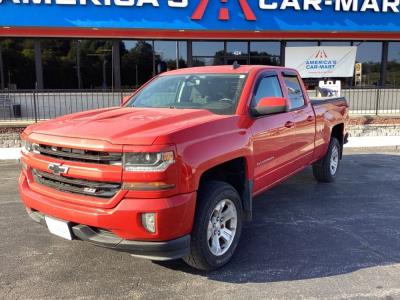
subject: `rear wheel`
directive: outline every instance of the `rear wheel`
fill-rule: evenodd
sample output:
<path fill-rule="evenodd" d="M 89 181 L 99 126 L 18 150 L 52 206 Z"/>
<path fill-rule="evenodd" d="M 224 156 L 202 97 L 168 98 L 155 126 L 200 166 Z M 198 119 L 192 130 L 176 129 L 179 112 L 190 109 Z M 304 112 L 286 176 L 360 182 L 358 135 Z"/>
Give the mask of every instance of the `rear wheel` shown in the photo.
<path fill-rule="evenodd" d="M 190 255 L 184 258 L 185 262 L 194 268 L 207 271 L 213 270 L 223 266 L 232 258 L 238 244 L 242 228 L 242 208 L 240 198 L 236 190 L 230 185 L 226 183 L 217 181 L 210 181 L 204 183 L 199 189 L 195 221 L 192 233 Z"/>
<path fill-rule="evenodd" d="M 313 172 L 314 176 L 318 181 L 323 182 L 331 182 L 335 181 L 336 177 L 339 167 L 342 148 L 340 143 L 336 138 L 332 137 L 328 149 L 327 154 L 319 161 L 313 165 Z"/>

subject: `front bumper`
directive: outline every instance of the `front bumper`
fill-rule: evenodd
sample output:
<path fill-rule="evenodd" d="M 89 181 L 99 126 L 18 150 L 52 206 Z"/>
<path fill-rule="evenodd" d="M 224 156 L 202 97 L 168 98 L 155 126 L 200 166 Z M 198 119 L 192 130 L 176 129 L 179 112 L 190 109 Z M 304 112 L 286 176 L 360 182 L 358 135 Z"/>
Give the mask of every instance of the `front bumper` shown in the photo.
<path fill-rule="evenodd" d="M 88 241 L 97 245 L 123 251 L 127 251 L 137 256 L 155 259 L 174 259 L 184 256 L 188 253 L 190 236 L 193 224 L 196 198 L 196 193 L 183 194 L 167 198 L 149 199 L 139 199 L 123 198 L 112 208 L 101 208 L 81 205 L 63 200 L 64 194 L 55 190 L 53 195 L 42 194 L 36 185 L 30 181 L 22 171 L 19 182 L 19 187 L 21 198 L 33 219 L 41 223 L 45 215 L 71 222 L 71 230 L 75 238 Z M 154 212 L 156 216 L 156 233 L 147 232 L 141 222 L 141 214 L 147 212 Z"/>
<path fill-rule="evenodd" d="M 125 240 L 108 231 L 94 229 L 88 226 L 80 224 L 70 226 L 74 238 L 80 240 L 86 241 L 98 246 L 120 251 L 131 253 L 134 256 L 158 261 L 177 259 L 188 255 L 190 251 L 190 234 L 170 241 L 153 242 Z M 29 216 L 36 222 L 46 226 L 45 215 L 37 211 L 28 210 Z"/>

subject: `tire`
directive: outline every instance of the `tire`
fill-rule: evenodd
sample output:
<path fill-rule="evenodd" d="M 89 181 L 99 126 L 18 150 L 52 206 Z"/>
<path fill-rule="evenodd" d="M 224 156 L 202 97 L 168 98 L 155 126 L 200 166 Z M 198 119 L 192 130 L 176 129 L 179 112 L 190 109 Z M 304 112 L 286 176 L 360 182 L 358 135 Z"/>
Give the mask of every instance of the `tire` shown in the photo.
<path fill-rule="evenodd" d="M 342 146 L 336 138 L 332 137 L 326 155 L 320 160 L 313 165 L 313 174 L 317 181 L 328 183 L 333 182 L 337 179 L 336 178 L 339 168 L 340 162 L 340 158 L 342 151 Z M 335 165 L 336 162 L 336 167 Z"/>
<path fill-rule="evenodd" d="M 202 184 L 198 192 L 196 213 L 191 238 L 191 250 L 189 255 L 182 259 L 189 265 L 197 269 L 204 271 L 211 271 L 221 267 L 228 263 L 232 257 L 237 247 L 240 237 L 242 229 L 243 215 L 241 200 L 237 191 L 230 185 L 224 182 L 216 181 L 209 181 Z M 229 236 L 233 236 L 230 242 L 226 242 Z M 236 222 L 234 217 L 228 219 L 231 215 L 235 215 L 236 211 Z M 217 218 L 220 216 L 225 216 L 226 220 Z M 220 244 L 220 250 L 218 253 L 218 247 L 214 246 Z"/>

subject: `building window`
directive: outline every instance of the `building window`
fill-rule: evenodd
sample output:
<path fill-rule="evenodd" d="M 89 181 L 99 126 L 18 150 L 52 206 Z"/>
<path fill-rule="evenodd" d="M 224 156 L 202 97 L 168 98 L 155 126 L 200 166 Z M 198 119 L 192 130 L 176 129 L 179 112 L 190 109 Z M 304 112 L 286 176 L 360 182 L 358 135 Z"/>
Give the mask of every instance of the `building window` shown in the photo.
<path fill-rule="evenodd" d="M 226 55 L 229 56 L 238 56 L 247 55 L 248 53 L 248 43 L 247 41 L 241 42 L 234 42 L 228 41 L 227 44 L 227 51 Z"/>
<path fill-rule="evenodd" d="M 154 44 L 156 60 L 156 67 L 157 73 L 159 73 L 170 70 L 174 70 L 174 69 L 186 67 L 187 61 L 187 56 L 186 52 L 187 50 L 186 46 L 186 42 L 172 41 L 155 41 Z"/>
<path fill-rule="evenodd" d="M 179 68 L 186 68 L 188 65 L 188 60 L 187 45 L 187 41 L 180 41 L 178 42 L 179 58 Z"/>
<path fill-rule="evenodd" d="M 245 65 L 249 64 L 249 42 L 247 41 L 242 41 L 238 42 L 234 41 L 228 41 L 226 44 L 226 51 L 225 64 L 232 65 L 235 61 L 241 65 Z"/>
<path fill-rule="evenodd" d="M 379 85 L 380 79 L 381 60 L 382 52 L 382 42 L 355 42 L 353 46 L 357 46 L 357 53 L 356 62 L 362 63 L 362 73 L 361 82 L 356 84 L 358 86 L 371 87 Z"/>
<path fill-rule="evenodd" d="M 224 63 L 225 52 L 224 47 L 224 41 L 213 41 L 211 42 L 193 42 L 192 46 L 193 60 L 193 66 L 200 66 L 219 65 L 223 65 Z"/>
<path fill-rule="evenodd" d="M 209 56 L 214 56 L 218 53 L 224 53 L 224 42 L 222 41 L 213 41 L 209 42 L 205 41 L 203 42 L 199 42 L 195 41 L 197 42 L 193 42 L 192 46 L 193 48 L 193 56 L 204 56 L 202 57 Z"/>
<path fill-rule="evenodd" d="M 71 40 L 63 39 L 65 40 L 45 39 L 41 40 L 43 75 L 44 87 L 47 89 L 74 89 L 78 88 L 78 82 L 76 73 L 76 42 Z"/>
<path fill-rule="evenodd" d="M 121 54 L 121 76 L 122 86 L 128 88 L 137 87 L 143 84 L 153 76 L 153 70 L 156 68 L 153 64 L 154 59 L 153 54 L 153 41 L 148 41 L 140 40 L 138 41 L 128 40 L 123 41 L 124 50 Z"/>
<path fill-rule="evenodd" d="M 3 81 L 1 85 L 9 89 L 31 89 L 35 87 L 35 68 L 33 44 L 33 40 L 23 39 L 7 39 L 0 41 L 2 60 L 3 63 L 1 72 Z"/>
<path fill-rule="evenodd" d="M 281 65 L 280 52 L 280 42 L 274 42 L 263 41 L 259 42 L 250 42 L 250 64 L 259 65 L 270 65 L 279 66 Z"/>
<path fill-rule="evenodd" d="M 400 42 L 390 42 L 389 44 L 388 55 L 387 73 L 386 80 L 386 85 L 394 88 L 398 86 L 400 86 Z"/>

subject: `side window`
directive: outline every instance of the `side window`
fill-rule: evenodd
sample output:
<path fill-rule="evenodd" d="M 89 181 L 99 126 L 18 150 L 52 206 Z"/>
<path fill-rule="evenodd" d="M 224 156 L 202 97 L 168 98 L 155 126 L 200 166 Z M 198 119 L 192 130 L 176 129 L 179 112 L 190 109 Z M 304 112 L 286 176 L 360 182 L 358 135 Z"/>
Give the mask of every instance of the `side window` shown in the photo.
<path fill-rule="evenodd" d="M 262 98 L 269 97 L 283 97 L 283 95 L 279 81 L 277 76 L 275 75 L 271 75 L 273 76 L 268 76 L 263 78 L 259 83 L 256 91 L 252 101 L 252 107 L 258 106 L 257 105 Z"/>
<path fill-rule="evenodd" d="M 285 83 L 288 89 L 289 102 L 290 104 L 290 109 L 293 109 L 301 107 L 305 104 L 305 102 L 303 94 L 298 78 L 295 76 L 284 76 Z"/>

